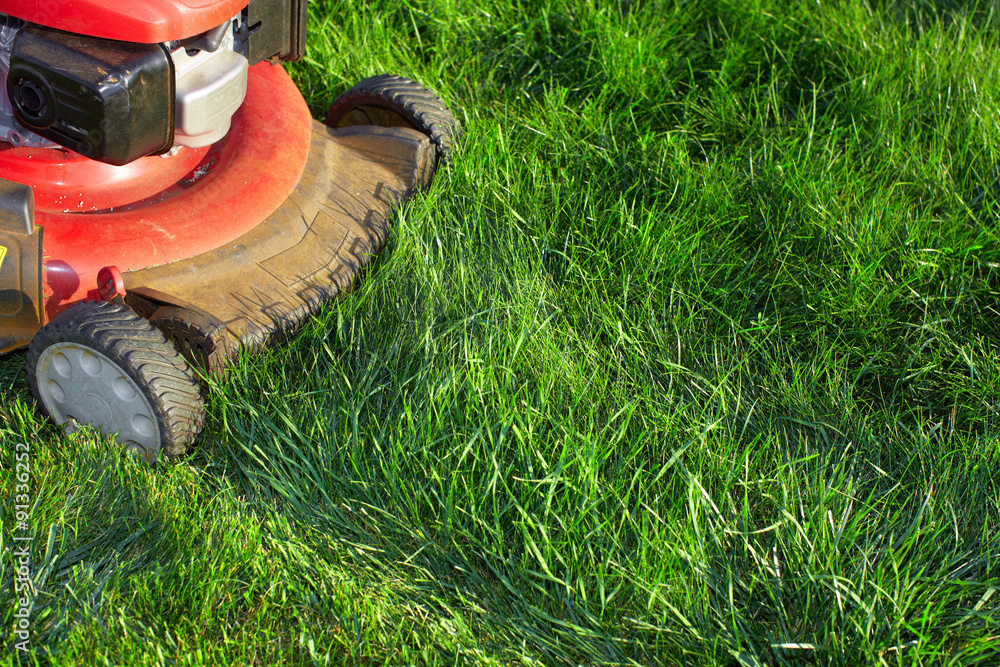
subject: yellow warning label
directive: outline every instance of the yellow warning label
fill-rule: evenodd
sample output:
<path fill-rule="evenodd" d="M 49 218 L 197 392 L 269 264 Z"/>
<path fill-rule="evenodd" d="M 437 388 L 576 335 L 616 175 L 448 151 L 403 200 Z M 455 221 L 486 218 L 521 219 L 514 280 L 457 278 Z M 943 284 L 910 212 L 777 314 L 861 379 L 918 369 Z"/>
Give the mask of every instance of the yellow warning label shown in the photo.
<path fill-rule="evenodd" d="M 2 268 L 3 262 L 8 250 L 6 246 L 0 246 L 0 268 Z"/>

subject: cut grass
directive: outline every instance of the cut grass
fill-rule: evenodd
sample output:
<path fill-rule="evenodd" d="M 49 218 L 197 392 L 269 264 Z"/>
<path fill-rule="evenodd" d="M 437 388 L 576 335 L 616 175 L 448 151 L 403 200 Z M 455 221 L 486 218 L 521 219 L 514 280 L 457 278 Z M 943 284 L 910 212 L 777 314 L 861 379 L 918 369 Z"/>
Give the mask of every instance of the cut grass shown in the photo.
<path fill-rule="evenodd" d="M 462 157 L 397 218 L 390 246 L 358 290 L 323 312 L 287 345 L 244 360 L 227 381 L 209 387 L 210 424 L 191 460 L 154 470 L 121 459 L 113 443 L 86 431 L 66 437 L 42 419 L 27 390 L 18 353 L 0 363 L 0 467 L 13 471 L 15 442 L 31 443 L 35 596 L 31 662 L 90 664 L 1000 664 L 1000 446 L 1000 321 L 998 16 L 988 3 L 568 2 L 344 2 L 312 3 L 308 57 L 290 70 L 319 118 L 332 96 L 365 76 L 388 71 L 422 80 L 449 101 L 466 129 Z M 3 631 L 13 626 L 12 501 L 4 500 L 0 567 Z M 13 475 L 4 472 L 0 496 L 13 496 Z"/>

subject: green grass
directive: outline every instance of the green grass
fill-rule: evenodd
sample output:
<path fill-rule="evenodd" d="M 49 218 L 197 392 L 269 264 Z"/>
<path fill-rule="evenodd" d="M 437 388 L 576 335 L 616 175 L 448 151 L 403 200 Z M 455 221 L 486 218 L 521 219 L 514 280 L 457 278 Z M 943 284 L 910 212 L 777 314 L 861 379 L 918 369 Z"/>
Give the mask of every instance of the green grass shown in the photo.
<path fill-rule="evenodd" d="M 243 361 L 231 378 L 209 389 L 210 422 L 193 458 L 154 470 L 121 458 L 113 443 L 88 431 L 65 436 L 43 419 L 30 396 L 18 353 L 0 362 L 1 642 L 11 646 L 13 443 L 31 443 L 35 584 L 32 645 L 39 664 L 175 665 L 314 664 L 1000 665 L 1000 32 L 1000 10 L 986 2 L 599 2 L 472 0 L 312 2 L 308 56 L 291 70 L 318 117 L 333 96 L 364 76 L 385 72 L 408 74 L 440 92 L 460 117 L 466 133 L 459 161 L 398 215 L 387 252 L 357 291 L 324 311 L 287 345 Z"/>

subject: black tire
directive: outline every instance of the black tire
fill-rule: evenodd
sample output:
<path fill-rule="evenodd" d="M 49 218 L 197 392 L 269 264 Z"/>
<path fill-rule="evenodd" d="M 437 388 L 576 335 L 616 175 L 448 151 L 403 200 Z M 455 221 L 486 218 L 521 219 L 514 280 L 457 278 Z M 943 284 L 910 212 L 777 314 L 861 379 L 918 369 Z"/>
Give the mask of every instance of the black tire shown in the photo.
<path fill-rule="evenodd" d="M 326 117 L 326 125 L 336 128 L 358 125 L 373 125 L 385 127 L 410 127 L 427 135 L 436 146 L 438 160 L 448 163 L 452 160 L 461 132 L 459 123 L 451 111 L 434 93 L 415 81 L 394 75 L 383 74 L 364 79 L 335 100 L 331 106 Z"/>
<path fill-rule="evenodd" d="M 28 346 L 27 363 L 29 385 L 38 402 L 52 419 L 72 430 L 75 424 L 90 424 L 108 435 L 114 434 L 126 450 L 135 452 L 152 463 L 160 453 L 171 459 L 189 453 L 204 424 L 205 414 L 200 388 L 189 365 L 162 333 L 126 307 L 108 302 L 88 301 L 73 305 L 41 329 Z"/>

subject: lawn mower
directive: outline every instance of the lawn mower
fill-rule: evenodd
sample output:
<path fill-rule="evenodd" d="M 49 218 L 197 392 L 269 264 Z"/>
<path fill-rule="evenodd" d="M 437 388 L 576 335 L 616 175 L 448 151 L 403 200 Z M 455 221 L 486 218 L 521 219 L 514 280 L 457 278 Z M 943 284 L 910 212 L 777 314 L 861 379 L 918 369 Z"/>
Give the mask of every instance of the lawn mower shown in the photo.
<path fill-rule="evenodd" d="M 450 159 L 460 132 L 456 118 L 436 95 L 409 79 L 384 74 L 364 79 L 333 102 L 323 123 L 313 120 L 304 99 L 279 63 L 301 59 L 306 42 L 306 0 L 0 0 L 0 355 L 27 346 L 28 385 L 46 414 L 69 430 L 86 423 L 117 439 L 123 450 L 150 460 L 189 454 L 205 420 L 200 377 L 221 375 L 240 352 L 258 350 L 286 337 L 330 300 L 347 292 L 386 243 L 392 212 L 403 200 L 430 183 L 438 164 Z"/>

